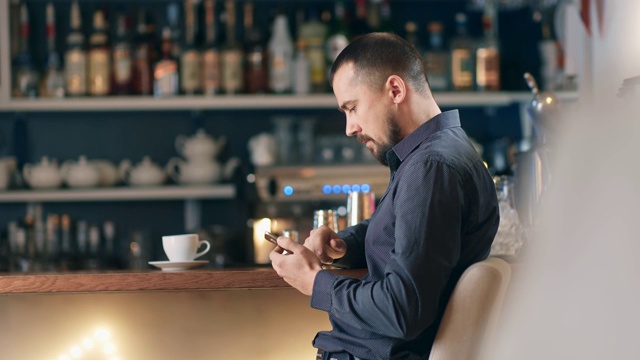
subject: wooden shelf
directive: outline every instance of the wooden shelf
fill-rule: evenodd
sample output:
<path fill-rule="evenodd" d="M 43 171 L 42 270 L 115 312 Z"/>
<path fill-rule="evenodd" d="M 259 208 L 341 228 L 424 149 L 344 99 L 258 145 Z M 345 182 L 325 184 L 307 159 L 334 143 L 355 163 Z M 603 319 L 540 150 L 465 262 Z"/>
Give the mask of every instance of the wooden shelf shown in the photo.
<path fill-rule="evenodd" d="M 220 185 L 194 186 L 181 186 L 137 187 L 123 187 L 88 189 L 30 190 L 11 190 L 0 192 L 0 203 L 35 202 L 73 202 L 96 201 L 144 201 L 200 199 L 232 199 L 235 195 L 235 187 L 231 184 L 222 184 Z"/>
<path fill-rule="evenodd" d="M 145 96 L 122 96 L 51 99 L 44 98 L 32 99 L 9 99 L 5 102 L 0 101 L 0 111 L 15 111 L 28 112 L 51 111 L 147 111 L 170 110 L 248 110 L 271 109 L 337 109 L 337 103 L 333 94 L 315 94 L 302 96 L 288 95 L 222 95 L 210 97 L 200 96 L 181 96 L 161 98 Z M 503 106 L 515 103 L 527 103 L 533 98 L 529 92 L 440 92 L 433 95 L 440 106 L 445 107 L 490 106 Z M 577 93 L 558 93 L 561 100 L 577 100 Z"/>
<path fill-rule="evenodd" d="M 16 274 L 10 274 L 0 275 L 0 294 L 27 294 L 60 293 L 110 292 L 131 291 L 171 291 L 204 290 L 254 289 L 277 288 L 286 288 L 290 287 L 269 267 L 252 267 L 250 268 L 189 270 L 173 272 L 167 272 L 159 270 L 84 273 Z M 354 270 L 328 270 L 338 274 L 351 277 L 360 278 L 366 274 L 366 269 L 356 269 Z"/>

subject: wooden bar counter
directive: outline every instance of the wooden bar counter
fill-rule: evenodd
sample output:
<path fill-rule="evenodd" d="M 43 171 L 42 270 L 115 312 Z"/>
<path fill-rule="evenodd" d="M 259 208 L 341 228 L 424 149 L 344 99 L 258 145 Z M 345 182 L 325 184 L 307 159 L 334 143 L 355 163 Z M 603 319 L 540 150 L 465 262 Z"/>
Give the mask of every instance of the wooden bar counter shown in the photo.
<path fill-rule="evenodd" d="M 0 274 L 0 360 L 35 359 L 74 359 L 79 358 L 112 359 L 274 359 L 315 359 L 315 350 L 311 344 L 316 332 L 331 329 L 327 313 L 310 308 L 310 299 L 285 283 L 270 266 L 221 269 L 208 268 L 169 272 L 160 270 L 14 274 Z M 346 276 L 360 277 L 365 274 L 365 270 L 329 270 Z"/>
<path fill-rule="evenodd" d="M 290 288 L 288 284 L 281 279 L 271 267 L 249 267 L 245 268 L 215 269 L 173 271 L 169 272 L 160 270 L 134 271 L 48 273 L 36 274 L 12 274 L 0 275 L 0 294 L 34 294 L 57 293 L 125 292 L 130 291 L 179 291 L 204 290 L 259 289 Z M 366 274 L 366 270 L 361 269 L 355 270 L 329 270 L 345 276 L 360 278 Z"/>

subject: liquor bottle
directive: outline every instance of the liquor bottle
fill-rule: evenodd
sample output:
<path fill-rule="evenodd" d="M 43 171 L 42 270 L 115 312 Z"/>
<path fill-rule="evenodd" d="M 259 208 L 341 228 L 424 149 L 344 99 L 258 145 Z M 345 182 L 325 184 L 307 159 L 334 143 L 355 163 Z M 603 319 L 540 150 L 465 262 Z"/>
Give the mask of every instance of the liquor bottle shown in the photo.
<path fill-rule="evenodd" d="M 311 92 L 316 93 L 323 93 L 327 91 L 327 60 L 325 44 L 328 31 L 327 25 L 319 20 L 315 9 L 311 9 L 309 19 L 300 26 L 298 45 L 302 42 L 305 46 L 306 58 L 309 63 L 309 69 L 310 73 L 309 76 L 311 84 Z"/>
<path fill-rule="evenodd" d="M 74 0 L 71 6 L 70 21 L 70 26 L 71 30 L 67 37 L 67 49 L 65 53 L 65 82 L 67 95 L 76 96 L 81 96 L 86 95 L 87 83 L 87 54 L 84 45 L 85 39 L 81 27 L 81 17 L 79 5 L 77 0 Z"/>
<path fill-rule="evenodd" d="M 20 50 L 20 43 L 19 39 L 20 27 L 20 21 L 15 21 L 16 19 L 20 19 L 21 3 L 16 1 L 9 1 L 9 19 L 14 20 L 9 22 L 10 48 L 10 58 L 13 59 L 17 56 Z"/>
<path fill-rule="evenodd" d="M 235 94 L 240 93 L 243 89 L 243 52 L 241 47 L 236 38 L 236 21 L 235 0 L 225 0 L 225 8 L 227 13 L 226 26 L 226 40 L 222 52 L 222 88 L 226 94 Z"/>
<path fill-rule="evenodd" d="M 289 31 L 287 17 L 283 14 L 278 14 L 274 20 L 272 36 L 269 42 L 269 85 L 271 90 L 275 93 L 282 93 L 291 92 L 293 83 L 292 80 L 292 70 L 293 46 L 292 40 Z"/>
<path fill-rule="evenodd" d="M 500 70 L 499 47 L 497 35 L 497 25 L 495 21 L 495 10 L 492 1 L 485 2 L 485 12 L 483 13 L 482 22 L 484 33 L 483 38 L 476 51 L 476 82 L 477 90 L 482 91 L 496 91 L 500 90 Z"/>
<path fill-rule="evenodd" d="M 40 95 L 46 97 L 64 97 L 65 93 L 65 82 L 64 75 L 61 69 L 61 61 L 59 53 L 57 52 L 56 37 L 55 10 L 52 2 L 48 2 L 46 9 L 46 25 L 47 53 L 45 74 L 41 83 L 40 90 Z"/>
<path fill-rule="evenodd" d="M 381 19 L 380 28 L 378 31 L 385 32 L 393 32 L 393 29 L 391 15 L 391 9 L 390 5 L 389 0 L 382 0 L 380 8 L 380 15 Z"/>
<path fill-rule="evenodd" d="M 221 89 L 221 65 L 220 52 L 217 41 L 217 35 L 215 17 L 215 0 L 205 0 L 204 4 L 205 10 L 205 47 L 202 53 L 202 66 L 203 88 L 203 94 L 210 96 L 219 93 Z"/>
<path fill-rule="evenodd" d="M 328 65 L 331 66 L 342 50 L 349 44 L 349 40 L 345 16 L 345 9 L 343 1 L 335 1 L 334 15 L 330 33 L 329 34 L 327 40 L 327 55 Z"/>
<path fill-rule="evenodd" d="M 200 92 L 202 87 L 201 82 L 201 58 L 200 53 L 195 44 L 195 40 L 197 25 L 197 3 L 193 0 L 185 0 L 185 46 L 180 57 L 180 88 L 182 93 L 188 95 L 192 95 Z"/>
<path fill-rule="evenodd" d="M 63 214 L 60 221 L 61 227 L 60 258 L 59 269 L 63 271 L 75 270 L 79 269 L 79 259 L 77 251 L 77 245 L 74 241 L 72 220 L 68 214 Z"/>
<path fill-rule="evenodd" d="M 38 255 L 35 234 L 35 219 L 33 213 L 27 213 L 23 221 L 23 226 L 25 230 L 25 248 L 26 252 L 25 255 L 25 259 L 23 259 L 22 271 L 27 272 L 34 271 L 35 264 L 38 260 Z"/>
<path fill-rule="evenodd" d="M 128 95 L 132 92 L 133 70 L 133 57 L 131 44 L 128 38 L 128 19 L 123 13 L 117 16 L 116 35 L 113 47 L 113 93 L 117 95 Z"/>
<path fill-rule="evenodd" d="M 424 59 L 427 72 L 427 76 L 430 87 L 432 91 L 444 91 L 449 90 L 451 77 L 450 70 L 450 59 L 449 52 L 444 49 L 443 40 L 443 25 L 439 22 L 431 22 L 427 25 L 427 29 L 429 36 L 429 45 L 424 54 Z"/>
<path fill-rule="evenodd" d="M 102 267 L 102 261 L 100 251 L 101 244 L 100 231 L 99 227 L 95 224 L 91 224 L 88 229 L 88 238 L 87 255 L 85 261 L 85 269 L 96 270 Z"/>
<path fill-rule="evenodd" d="M 154 39 L 155 27 L 148 17 L 145 11 L 141 9 L 138 14 L 136 44 L 134 54 L 133 93 L 141 95 L 149 95 L 153 94 L 154 79 L 153 72 L 153 64 L 156 58 Z"/>
<path fill-rule="evenodd" d="M 246 1 L 244 4 L 244 38 L 246 63 L 244 76 L 245 82 L 245 89 L 247 93 L 266 93 L 268 90 L 268 65 L 266 49 L 261 32 L 258 28 L 254 26 L 254 6 L 252 1 Z"/>
<path fill-rule="evenodd" d="M 472 90 L 474 83 L 474 45 L 473 41 L 467 34 L 467 16 L 463 13 L 457 13 L 455 17 L 457 35 L 451 40 L 451 61 L 452 85 L 454 90 L 465 91 Z"/>
<path fill-rule="evenodd" d="M 175 59 L 179 58 L 182 51 L 181 45 L 180 43 L 182 39 L 181 29 L 180 22 L 180 7 L 178 3 L 172 3 L 167 6 L 167 21 L 172 33 L 172 41 L 173 47 L 172 54 Z"/>
<path fill-rule="evenodd" d="M 104 268 L 111 269 L 118 269 L 122 267 L 119 260 L 118 255 L 116 244 L 116 229 L 115 224 L 111 221 L 105 221 L 102 225 L 102 231 L 104 240 L 103 244 L 102 257 L 102 263 Z"/>
<path fill-rule="evenodd" d="M 155 65 L 153 70 L 154 78 L 154 95 L 159 97 L 166 96 L 173 96 L 178 94 L 179 88 L 178 65 L 178 61 L 173 57 L 172 50 L 172 37 L 171 30 L 167 25 L 163 30 L 162 34 L 161 53 L 161 57 Z"/>
<path fill-rule="evenodd" d="M 88 252 L 88 225 L 87 221 L 83 220 L 78 220 L 75 224 L 75 228 L 76 234 L 75 238 L 76 242 L 76 246 L 75 247 L 77 251 L 77 255 L 80 261 L 80 265 L 82 263 Z"/>
<path fill-rule="evenodd" d="M 310 63 L 307 57 L 305 49 L 305 43 L 303 39 L 299 39 L 296 44 L 296 51 L 293 62 L 294 73 L 293 86 L 293 90 L 294 94 L 299 95 L 307 94 L 311 91 L 310 67 Z"/>
<path fill-rule="evenodd" d="M 382 0 L 371 0 L 369 5 L 367 9 L 366 22 L 371 32 L 377 32 L 381 31 L 381 6 Z"/>
<path fill-rule="evenodd" d="M 366 0 L 355 0 L 356 14 L 355 20 L 352 29 L 351 35 L 352 35 L 351 41 L 355 40 L 358 37 L 366 34 L 372 31 L 367 22 L 367 5 Z"/>
<path fill-rule="evenodd" d="M 98 10 L 94 13 L 93 22 L 94 31 L 89 39 L 88 64 L 88 94 L 94 96 L 101 96 L 108 95 L 111 90 L 111 50 L 109 46 L 109 41 L 106 29 L 107 26 L 104 14 L 102 10 Z"/>
<path fill-rule="evenodd" d="M 50 270 L 54 271 L 57 270 L 60 252 L 60 217 L 56 214 L 48 214 L 46 222 L 46 261 Z"/>
<path fill-rule="evenodd" d="M 14 82 L 13 96 L 18 97 L 37 97 L 38 75 L 35 69 L 34 62 L 31 54 L 29 45 L 30 29 L 28 10 L 25 3 L 22 3 L 20 9 L 19 50 L 18 54 L 14 60 L 15 77 Z"/>
<path fill-rule="evenodd" d="M 406 23 L 405 24 L 405 30 L 406 34 L 405 39 L 414 46 L 414 47 L 421 55 L 421 57 L 424 52 L 424 48 L 423 50 L 422 44 L 417 34 L 417 24 L 414 22 L 410 21 Z"/>

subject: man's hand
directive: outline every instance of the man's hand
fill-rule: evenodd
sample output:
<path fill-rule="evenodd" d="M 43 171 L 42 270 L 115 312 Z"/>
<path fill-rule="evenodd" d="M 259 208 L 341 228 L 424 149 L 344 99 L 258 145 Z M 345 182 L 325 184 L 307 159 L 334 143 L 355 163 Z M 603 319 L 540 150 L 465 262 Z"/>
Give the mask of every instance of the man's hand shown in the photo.
<path fill-rule="evenodd" d="M 304 246 L 297 243 L 286 237 L 279 236 L 277 240 L 278 246 L 270 253 L 270 257 L 273 267 L 279 276 L 283 278 L 286 282 L 304 294 L 310 296 L 313 290 L 313 286 L 316 274 L 322 269 L 322 265 L 316 255 Z M 286 254 L 283 253 L 286 249 Z"/>
<path fill-rule="evenodd" d="M 304 246 L 315 253 L 322 263 L 327 264 L 331 264 L 336 259 L 342 258 L 346 253 L 347 249 L 346 244 L 336 233 L 326 226 L 322 226 L 317 229 L 311 231 L 309 237 L 304 241 Z"/>

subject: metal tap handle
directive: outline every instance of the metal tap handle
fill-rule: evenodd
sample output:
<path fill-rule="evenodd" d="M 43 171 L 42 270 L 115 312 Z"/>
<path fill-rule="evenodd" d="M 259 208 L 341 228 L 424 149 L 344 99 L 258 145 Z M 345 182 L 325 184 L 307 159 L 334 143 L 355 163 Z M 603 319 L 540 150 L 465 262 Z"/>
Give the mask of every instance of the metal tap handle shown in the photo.
<path fill-rule="evenodd" d="M 525 72 L 524 74 L 524 78 L 527 83 L 528 86 L 531 90 L 534 95 L 538 95 L 539 91 L 539 89 L 536 82 L 534 78 L 529 72 Z"/>

